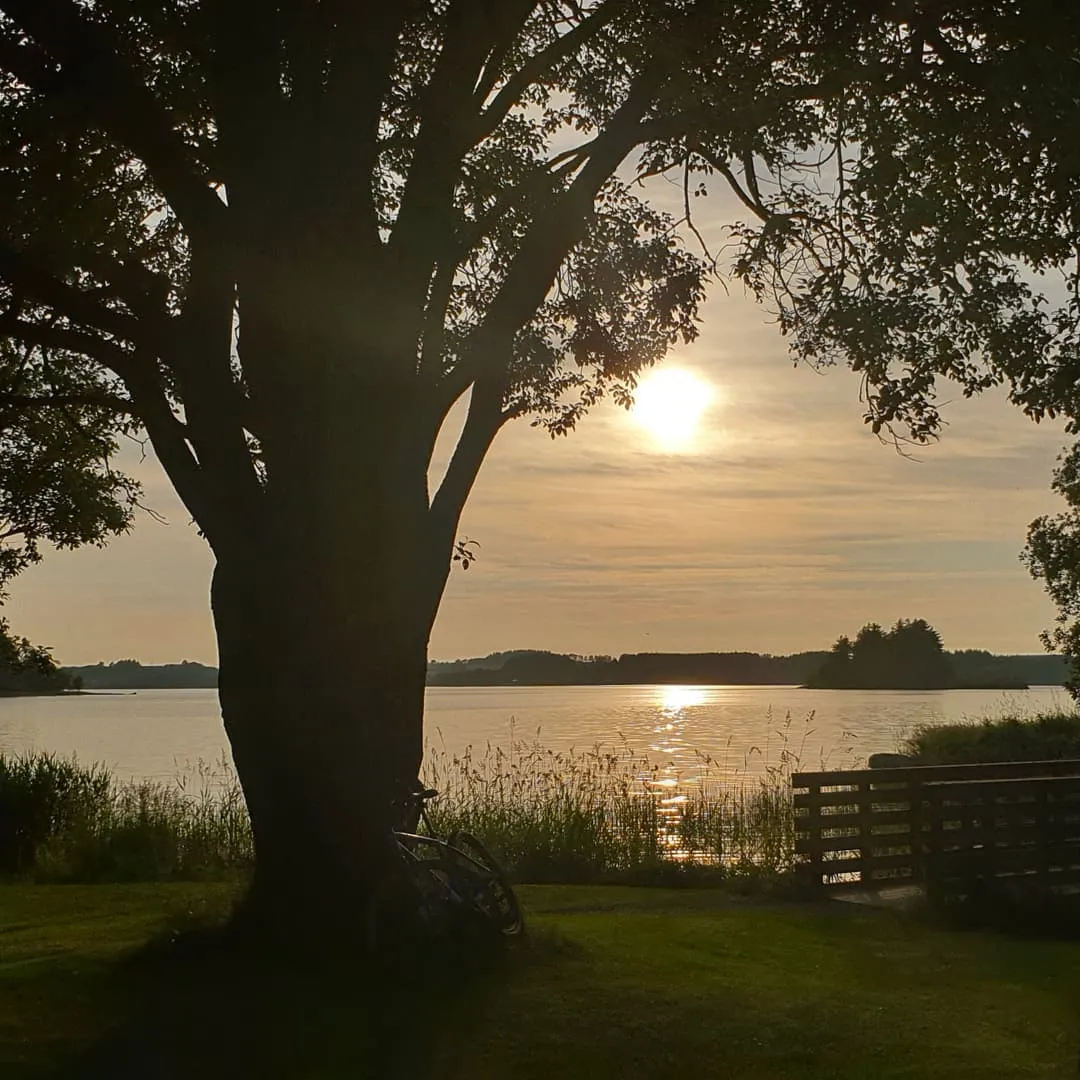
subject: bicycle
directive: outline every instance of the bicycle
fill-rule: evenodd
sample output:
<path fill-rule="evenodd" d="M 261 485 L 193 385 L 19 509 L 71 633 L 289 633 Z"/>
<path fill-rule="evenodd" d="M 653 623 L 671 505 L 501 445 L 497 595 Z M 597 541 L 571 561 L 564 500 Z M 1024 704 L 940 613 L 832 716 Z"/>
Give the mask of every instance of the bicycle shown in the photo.
<path fill-rule="evenodd" d="M 432 789 L 422 789 L 408 795 L 400 804 L 407 827 L 391 831 L 391 838 L 405 875 L 419 900 L 421 922 L 436 936 L 448 934 L 455 926 L 485 930 L 505 939 L 514 939 L 523 933 L 524 921 L 519 902 L 504 872 L 482 842 L 472 834 L 458 830 L 446 838 L 438 836 L 427 811 L 426 803 L 439 793 Z M 372 906 L 372 917 L 377 920 L 382 915 L 378 901 Z M 377 927 L 369 925 L 369 938 L 378 938 Z"/>

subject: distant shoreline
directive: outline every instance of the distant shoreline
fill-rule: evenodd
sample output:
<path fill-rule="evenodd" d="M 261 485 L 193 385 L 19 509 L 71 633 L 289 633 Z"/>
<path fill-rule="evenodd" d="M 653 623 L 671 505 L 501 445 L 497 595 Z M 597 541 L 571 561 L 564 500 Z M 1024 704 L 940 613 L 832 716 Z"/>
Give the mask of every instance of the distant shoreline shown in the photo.
<path fill-rule="evenodd" d="M 1033 684 L 1007 681 L 981 683 L 966 683 L 947 686 L 853 686 L 801 685 L 799 689 L 831 691 L 856 691 L 869 692 L 876 691 L 899 692 L 909 691 L 916 692 L 951 691 L 1026 691 L 1032 689 Z M 1054 687 L 1062 684 L 1047 684 Z"/>
<path fill-rule="evenodd" d="M 18 690 L 8 690 L 0 689 L 0 698 L 33 697 L 47 697 L 72 696 L 80 693 L 82 691 L 66 689 Z"/>
<path fill-rule="evenodd" d="M 712 653 L 650 653 L 624 654 L 618 657 L 573 655 L 521 649 L 458 661 L 431 661 L 427 675 L 427 687 L 692 685 L 697 686 L 810 686 L 829 653 L 811 652 L 783 656 L 746 652 Z M 997 655 L 977 650 L 947 652 L 955 682 L 949 689 L 1017 691 L 1036 686 L 1062 685 L 1068 675 L 1068 660 L 1053 654 Z M 217 668 L 187 661 L 178 664 L 146 665 L 130 660 L 60 669 L 87 692 L 169 689 L 217 689 Z M 896 691 L 934 688 L 899 687 L 832 687 L 828 689 L 888 689 Z"/>
<path fill-rule="evenodd" d="M 26 690 L 8 690 L 0 689 L 0 698 L 31 697 L 63 697 L 86 696 L 123 696 L 134 694 L 135 690 L 117 688 L 113 689 L 96 689 L 92 690 L 82 689 L 66 688 L 62 689 Z M 169 687 L 160 687 L 164 690 Z"/>
<path fill-rule="evenodd" d="M 825 692 L 900 693 L 921 693 L 961 691 L 984 692 L 998 692 L 1063 689 L 1061 683 L 1007 683 L 967 684 L 945 687 L 831 687 L 811 686 L 794 682 L 752 682 L 662 679 L 643 681 L 568 682 L 564 681 L 521 680 L 453 682 L 438 680 L 426 682 L 426 688 L 463 690 L 493 688 L 609 688 L 639 686 L 671 686 L 762 688 L 771 687 Z M 81 690 L 39 691 L 0 691 L 0 698 L 48 697 L 132 696 L 154 690 L 216 690 L 217 686 L 202 686 L 158 684 L 134 687 L 125 686 L 85 688 Z"/>

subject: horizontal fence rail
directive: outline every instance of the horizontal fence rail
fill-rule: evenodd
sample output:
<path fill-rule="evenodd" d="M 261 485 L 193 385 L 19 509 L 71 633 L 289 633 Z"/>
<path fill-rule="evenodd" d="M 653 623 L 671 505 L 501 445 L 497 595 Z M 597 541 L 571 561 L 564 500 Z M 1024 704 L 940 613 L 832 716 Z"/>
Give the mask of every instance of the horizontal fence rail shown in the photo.
<path fill-rule="evenodd" d="M 996 879 L 1052 886 L 1080 881 L 1080 760 L 1053 761 L 951 766 L 923 766 L 794 774 L 792 784 L 796 823 L 795 850 L 801 873 L 814 889 L 874 888 L 914 882 L 948 894 L 969 892 L 977 882 Z"/>

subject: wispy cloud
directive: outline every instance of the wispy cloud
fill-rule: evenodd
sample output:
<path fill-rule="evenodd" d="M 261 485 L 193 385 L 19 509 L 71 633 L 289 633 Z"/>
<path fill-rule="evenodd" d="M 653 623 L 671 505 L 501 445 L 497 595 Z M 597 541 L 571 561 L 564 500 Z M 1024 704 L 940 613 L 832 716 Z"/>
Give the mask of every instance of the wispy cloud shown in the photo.
<path fill-rule="evenodd" d="M 480 561 L 468 573 L 454 572 L 433 638 L 433 654 L 446 658 L 528 646 L 595 653 L 648 649 L 757 649 L 777 652 L 821 646 L 866 621 L 920 615 L 939 625 L 949 646 L 1036 651 L 1038 631 L 1053 618 L 1050 606 L 1016 559 L 1030 519 L 1057 506 L 1048 489 L 1050 469 L 1064 438 L 1059 428 L 1033 425 L 998 395 L 970 402 L 950 392 L 945 437 L 909 461 L 873 438 L 861 420 L 857 379 L 847 372 L 793 369 L 779 334 L 735 287 L 730 297 L 718 289 L 705 310 L 700 341 L 669 358 L 712 382 L 719 391 L 690 453 L 661 454 L 623 410 L 603 405 L 570 438 L 553 440 L 521 423 L 501 435 L 481 475 L 461 529 L 481 542 Z M 213 661 L 215 650 L 207 599 L 211 558 L 153 460 L 126 457 L 147 487 L 147 503 L 170 520 L 167 527 L 146 519 L 107 550 L 56 554 L 15 584 L 8 613 L 21 632 L 52 644 L 69 663 L 130 655 L 157 662 L 185 657 Z M 439 453 L 444 460 L 460 412 L 449 425 Z"/>

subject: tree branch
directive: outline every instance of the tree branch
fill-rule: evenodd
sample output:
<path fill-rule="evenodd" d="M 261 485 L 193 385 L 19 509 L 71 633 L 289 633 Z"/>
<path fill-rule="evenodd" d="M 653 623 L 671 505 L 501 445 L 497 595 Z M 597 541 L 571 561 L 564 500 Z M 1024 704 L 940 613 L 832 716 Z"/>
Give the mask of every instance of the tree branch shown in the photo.
<path fill-rule="evenodd" d="M 125 60 L 118 42 L 101 23 L 86 18 L 74 0 L 0 0 L 0 8 L 61 65 L 61 71 L 31 85 L 34 90 L 58 97 L 78 96 L 113 135 L 144 161 L 163 194 L 191 236 L 217 234 L 227 220 L 227 209 L 198 170 L 181 137 L 174 130 L 168 113 Z M 21 64 L 20 79 L 29 72 L 29 65 Z"/>
<path fill-rule="evenodd" d="M 31 297 L 71 321 L 95 329 L 131 343 L 141 342 L 147 336 L 140 322 L 100 303 L 93 297 L 82 291 L 61 281 L 39 267 L 27 255 L 0 246 L 0 280 L 6 282 L 24 296 Z"/>
<path fill-rule="evenodd" d="M 36 396 L 30 395 L 10 394 L 0 390 L 0 408 L 7 409 L 27 410 L 76 407 L 98 408 L 121 414 L 137 417 L 134 401 L 104 392 L 98 393 L 93 392 Z"/>
<path fill-rule="evenodd" d="M 461 378 L 472 381 L 472 397 L 466 422 L 446 474 L 431 505 L 432 541 L 440 558 L 445 547 L 448 560 L 461 512 L 492 440 L 510 415 L 502 410 L 508 375 L 508 359 L 515 334 L 544 297 L 584 222 L 597 193 L 639 139 L 640 120 L 653 98 L 652 74 L 643 72 L 603 132 L 592 143 L 593 152 L 568 190 L 556 200 L 550 211 L 534 220 L 485 319 L 470 345 L 470 355 L 459 368 Z M 462 391 L 459 377 L 446 380 L 444 386 L 455 401 Z"/>
<path fill-rule="evenodd" d="M 229 516 L 216 511 L 199 465 L 187 442 L 188 430 L 172 411 L 160 382 L 153 356 L 125 352 L 113 344 L 83 333 L 19 321 L 10 317 L 0 318 L 0 333 L 40 347 L 71 351 L 95 360 L 121 378 L 131 397 L 125 409 L 140 420 L 146 429 L 157 456 L 185 505 L 212 543 L 224 541 Z M 102 405 L 107 401 L 119 403 L 125 399 L 93 394 L 92 401 L 68 403 Z M 16 399 L 19 395 L 6 395 Z"/>
<path fill-rule="evenodd" d="M 196 249 L 192 254 L 186 304 L 177 322 L 177 339 L 167 354 L 175 371 L 188 422 L 189 439 L 216 486 L 220 487 L 219 497 L 231 506 L 246 505 L 252 514 L 261 493 L 244 430 L 247 425 L 242 392 L 233 378 L 231 366 L 231 346 L 235 296 L 232 278 L 214 253 Z"/>
<path fill-rule="evenodd" d="M 727 182 L 732 191 L 747 208 L 763 222 L 769 221 L 773 215 L 759 200 L 755 200 L 741 185 L 728 165 L 714 154 L 693 143 L 689 148 L 690 152 L 702 158 L 708 166 L 720 174 Z"/>
<path fill-rule="evenodd" d="M 307 164 L 303 174 L 312 205 L 325 207 L 326 231 L 320 242 L 359 244 L 370 254 L 382 249 L 374 194 L 380 123 L 384 101 L 393 73 L 399 38 L 408 19 L 418 7 L 416 0 L 396 0 L 392 3 L 366 4 L 351 0 L 323 0 L 319 5 L 322 30 L 328 44 L 328 72 L 325 90 L 311 95 L 312 113 L 295 118 L 302 127 Z"/>
<path fill-rule="evenodd" d="M 921 39 L 920 44 L 928 42 L 934 51 L 950 71 L 961 76 L 970 83 L 981 88 L 985 86 L 985 76 L 979 65 L 957 50 L 945 39 L 939 27 L 925 17 L 916 25 Z"/>
<path fill-rule="evenodd" d="M 128 384 L 157 457 L 188 511 L 215 550 L 220 551 L 228 542 L 233 531 L 231 508 L 226 507 L 224 513 L 216 506 L 206 481 L 206 475 L 187 442 L 187 428 L 173 413 L 160 389 L 140 379 Z"/>
<path fill-rule="evenodd" d="M 587 225 L 589 212 L 598 193 L 633 147 L 641 142 L 644 126 L 639 121 L 651 104 L 655 88 L 653 72 L 643 72 L 635 81 L 628 95 L 602 132 L 593 140 L 590 156 L 566 191 L 554 200 L 548 212 L 537 216 L 523 239 L 504 280 L 470 346 L 481 357 L 498 355 L 498 343 L 511 339 L 542 302 L 567 254 Z"/>
<path fill-rule="evenodd" d="M 387 260 L 397 268 L 394 292 L 401 310 L 394 314 L 404 328 L 422 311 L 433 267 L 447 247 L 452 247 L 453 195 L 461 161 L 474 141 L 470 130 L 472 91 L 482 67 L 487 48 L 476 17 L 478 9 L 472 0 L 453 0 L 446 14 L 442 49 L 423 96 L 422 118 L 400 203 L 400 208 L 387 245 Z"/>
<path fill-rule="evenodd" d="M 281 170 L 293 167 L 296 155 L 287 151 L 278 154 L 276 162 L 268 147 L 275 141 L 280 149 L 282 126 L 281 59 L 277 4 L 266 4 L 255 18 L 250 7 L 235 0 L 204 0 L 200 10 L 210 45 L 207 68 L 218 136 L 219 157 L 222 163 L 231 208 L 248 229 L 282 210 L 266 194 L 280 178 Z"/>
<path fill-rule="evenodd" d="M 490 365 L 486 376 L 474 384 L 466 421 L 444 477 L 432 502 L 429 513 L 433 572 L 438 576 L 433 586 L 439 595 L 449 570 L 451 553 L 462 511 L 487 453 L 497 433 L 506 420 L 502 412 L 502 402 L 505 391 L 505 380 L 493 373 L 499 369 L 496 362 Z"/>
<path fill-rule="evenodd" d="M 526 89 L 549 72 L 557 64 L 570 56 L 596 36 L 607 25 L 623 11 L 626 5 L 622 0 L 607 0 L 594 7 L 591 13 L 575 26 L 532 57 L 502 86 L 489 106 L 481 112 L 472 134 L 473 141 L 478 142 L 490 135 L 519 102 Z"/>
<path fill-rule="evenodd" d="M 483 66 L 473 92 L 475 107 L 481 109 L 494 88 L 505 58 L 536 6 L 537 0 L 502 0 L 497 6 L 496 20 L 498 24 L 492 28 L 491 43 L 484 60 Z"/>
<path fill-rule="evenodd" d="M 420 376 L 429 378 L 439 365 L 446 342 L 446 319 L 458 266 L 458 261 L 448 258 L 439 263 L 431 285 L 424 313 L 420 366 Z"/>

